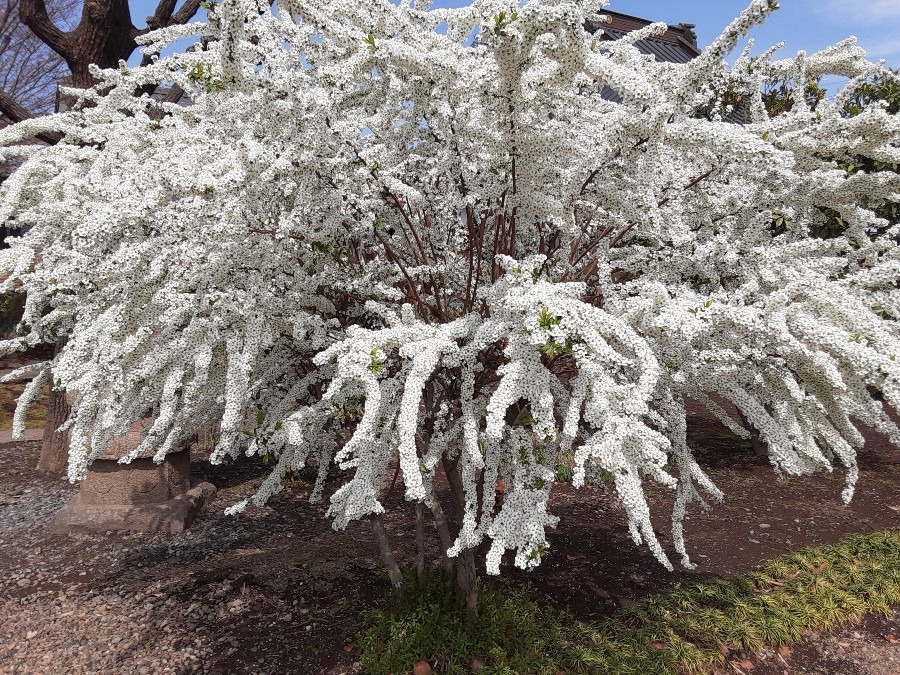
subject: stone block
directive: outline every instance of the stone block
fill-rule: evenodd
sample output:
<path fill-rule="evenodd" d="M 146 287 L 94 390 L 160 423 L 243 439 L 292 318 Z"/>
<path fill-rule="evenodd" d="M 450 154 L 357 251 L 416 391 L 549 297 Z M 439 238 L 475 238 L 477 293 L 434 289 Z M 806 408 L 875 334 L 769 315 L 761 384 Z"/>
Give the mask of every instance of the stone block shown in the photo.
<path fill-rule="evenodd" d="M 127 504 L 107 504 L 85 503 L 80 492 L 55 516 L 51 524 L 51 530 L 58 532 L 80 531 L 97 532 L 124 530 L 156 533 L 175 534 L 180 533 L 189 527 L 199 510 L 214 496 L 216 489 L 212 484 L 205 482 L 194 485 L 180 495 L 159 503 Z"/>
<path fill-rule="evenodd" d="M 80 496 L 82 504 L 97 505 L 138 505 L 162 503 L 185 493 L 190 489 L 190 452 L 185 450 L 167 455 L 162 463 L 156 464 L 151 457 L 140 457 L 127 464 L 120 464 L 117 458 L 109 458 L 109 450 L 91 464 L 90 471 L 80 486 Z"/>
<path fill-rule="evenodd" d="M 135 423 L 129 431 L 111 440 L 103 452 L 91 465 L 88 474 L 81 484 L 78 494 L 54 518 L 51 528 L 57 531 L 93 531 L 124 530 L 166 533 L 178 533 L 184 531 L 191 523 L 199 510 L 215 493 L 215 487 L 208 483 L 202 483 L 192 486 L 190 480 L 190 450 L 186 448 L 167 455 L 160 464 L 153 461 L 154 449 L 143 452 L 127 464 L 117 461 L 138 446 L 152 420 L 144 418 Z"/>

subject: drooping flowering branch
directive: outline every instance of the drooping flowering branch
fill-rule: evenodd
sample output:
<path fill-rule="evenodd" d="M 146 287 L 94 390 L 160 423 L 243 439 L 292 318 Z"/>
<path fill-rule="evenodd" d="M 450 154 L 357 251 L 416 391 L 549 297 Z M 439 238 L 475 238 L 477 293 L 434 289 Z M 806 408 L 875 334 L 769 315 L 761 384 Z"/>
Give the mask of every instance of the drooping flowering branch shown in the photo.
<path fill-rule="evenodd" d="M 722 496 L 698 466 L 687 443 L 684 396 L 694 397 L 737 433 L 748 433 L 717 401 L 728 400 L 764 440 L 776 470 L 793 475 L 842 464 L 848 473 L 844 499 L 853 496 L 860 421 L 900 438 L 883 405 L 900 410 L 898 236 L 873 210 L 900 192 L 898 175 L 888 171 L 848 174 L 835 160 L 845 156 L 900 162 L 900 120 L 877 105 L 852 118 L 825 100 L 813 110 L 800 98 L 775 119 L 765 114 L 761 85 L 775 77 L 798 83 L 830 71 L 851 77 L 847 92 L 882 71 L 851 41 L 788 61 L 742 57 L 730 68 L 723 58 L 774 3 L 757 0 L 699 57 L 689 64 L 656 63 L 638 52 L 633 42 L 665 30 L 656 24 L 620 41 L 604 41 L 582 29 L 601 3 L 481 0 L 459 10 L 428 10 L 422 3 L 276 2 L 276 11 L 248 0 L 230 0 L 212 9 L 201 48 L 135 69 L 97 72 L 103 83 L 82 108 L 0 131 L 0 153 L 27 159 L 0 191 L 0 221 L 33 228 L 0 257 L 0 265 L 29 292 L 22 336 L 0 346 L 6 352 L 69 334 L 69 342 L 51 366 L 60 386 L 78 394 L 73 407 L 70 476 L 80 479 L 108 441 L 148 414 L 154 418 L 142 443 L 161 459 L 206 422 L 221 425 L 214 461 L 246 451 L 277 456 L 274 472 L 250 501 L 261 504 L 312 457 L 318 459 L 317 499 L 333 462 L 349 477 L 329 498 L 335 527 L 369 516 L 381 544 L 389 547 L 378 519 L 395 456 L 407 498 L 431 507 L 445 549 L 470 583 L 473 548 L 488 539 L 487 570 L 496 574 L 504 551 L 514 549 L 519 567 L 539 565 L 556 518 L 546 510 L 558 463 L 571 458 L 576 486 L 600 470 L 610 477 L 626 511 L 633 537 L 670 565 L 653 531 L 642 483 L 652 479 L 675 490 L 674 551 L 689 565 L 681 525 L 688 503 Z M 133 96 L 142 85 L 170 82 L 191 94 L 189 107 Z M 849 226 L 832 240 L 811 237 L 811 225 L 822 207 L 838 213 Z M 450 480 L 459 528 L 452 534 L 434 483 L 440 471 Z M 17 145 L 36 125 L 65 137 L 53 148 Z M 723 91 L 743 93 L 743 124 L 729 123 Z M 148 35 L 150 52 L 185 34 L 180 26 Z M 776 213 L 793 224 L 787 231 L 772 226 Z M 620 95 L 617 104 L 599 96 L 605 86 Z M 246 435 L 248 417 L 256 417 L 257 432 Z"/>

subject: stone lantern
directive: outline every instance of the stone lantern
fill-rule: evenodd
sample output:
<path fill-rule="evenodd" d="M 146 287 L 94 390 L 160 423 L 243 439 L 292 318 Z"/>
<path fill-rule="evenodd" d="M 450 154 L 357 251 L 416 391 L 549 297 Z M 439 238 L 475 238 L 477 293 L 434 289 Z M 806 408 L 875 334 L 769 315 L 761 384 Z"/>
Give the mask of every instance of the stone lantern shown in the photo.
<path fill-rule="evenodd" d="M 145 418 L 135 423 L 128 432 L 112 440 L 104 451 L 91 465 L 87 476 L 82 482 L 78 493 L 54 518 L 52 528 L 58 531 L 93 531 L 126 530 L 147 532 L 178 533 L 184 531 L 191 523 L 199 510 L 215 493 L 215 487 L 206 482 L 190 485 L 190 448 L 168 454 L 160 464 L 153 461 L 153 448 L 125 465 L 117 461 L 140 444 L 152 420 Z"/>

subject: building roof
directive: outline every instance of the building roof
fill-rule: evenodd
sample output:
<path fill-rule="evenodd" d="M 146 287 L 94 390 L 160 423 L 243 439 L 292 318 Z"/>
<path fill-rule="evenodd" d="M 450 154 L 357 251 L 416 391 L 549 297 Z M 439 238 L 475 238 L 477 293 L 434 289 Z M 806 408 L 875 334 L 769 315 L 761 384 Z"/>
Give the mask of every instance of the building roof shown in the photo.
<path fill-rule="evenodd" d="M 686 63 L 700 54 L 697 44 L 694 24 L 682 23 L 674 26 L 669 25 L 667 31 L 662 35 L 638 41 L 635 46 L 644 54 L 653 55 L 657 61 L 675 63 Z M 602 29 L 601 40 L 616 40 L 633 31 L 646 27 L 654 22 L 632 16 L 604 10 L 603 15 L 608 18 L 606 22 L 594 21 L 587 22 L 585 28 L 592 33 Z"/>
<path fill-rule="evenodd" d="M 700 54 L 697 44 L 694 24 L 683 23 L 674 26 L 669 25 L 665 33 L 655 37 L 637 41 L 634 46 L 644 54 L 653 55 L 658 62 L 687 63 Z M 612 41 L 620 39 L 631 32 L 645 27 L 655 22 L 632 16 L 603 10 L 604 21 L 590 21 L 585 24 L 585 29 L 592 34 L 600 30 L 604 31 L 600 36 L 601 41 Z M 604 85 L 600 95 L 605 100 L 621 103 L 622 99 L 617 92 Z"/>

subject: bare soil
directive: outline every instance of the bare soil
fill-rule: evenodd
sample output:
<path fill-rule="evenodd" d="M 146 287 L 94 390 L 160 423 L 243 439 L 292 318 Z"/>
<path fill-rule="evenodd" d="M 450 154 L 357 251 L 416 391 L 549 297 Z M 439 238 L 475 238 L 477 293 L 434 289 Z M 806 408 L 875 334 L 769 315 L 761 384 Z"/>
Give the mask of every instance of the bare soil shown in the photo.
<path fill-rule="evenodd" d="M 76 492 L 72 485 L 34 472 L 40 443 L 13 443 L 0 446 L 0 575 L 0 673 L 139 673 L 336 674 L 361 671 L 354 635 L 363 625 L 360 613 L 388 594 L 389 586 L 367 524 L 355 523 L 336 533 L 324 517 L 325 504 L 308 504 L 311 474 L 271 500 L 268 506 L 227 518 L 222 510 L 250 494 L 269 470 L 257 460 L 243 459 L 229 465 L 211 466 L 199 455 L 194 458 L 194 479 L 212 481 L 220 490 L 187 533 L 173 537 L 119 532 L 91 535 L 50 533 L 46 527 L 55 512 Z M 689 551 L 698 568 L 667 572 L 646 551 L 633 545 L 616 494 L 594 485 L 577 490 L 557 484 L 550 507 L 562 520 L 551 536 L 552 552 L 538 569 L 527 574 L 506 563 L 499 584 L 531 583 L 538 595 L 584 619 L 598 618 L 678 582 L 742 574 L 764 560 L 803 546 L 834 542 L 849 534 L 897 527 L 900 522 L 900 450 L 872 432 L 860 457 L 861 470 L 855 498 L 848 506 L 840 502 L 841 472 L 777 481 L 767 460 L 756 457 L 748 445 L 697 408 L 690 409 L 690 438 L 715 482 L 726 492 L 726 502 L 706 513 L 693 506 L 686 524 Z M 900 630 L 896 614 L 814 636 L 788 650 L 731 655 L 725 672 L 895 675 L 900 672 Z M 385 501 L 387 531 L 401 551 L 400 565 L 412 565 L 414 552 L 414 513 L 398 490 Z M 671 552 L 668 530 L 671 496 L 665 489 L 649 487 L 651 506 L 664 546 Z M 437 537 L 431 536 L 431 562 L 438 561 Z"/>

